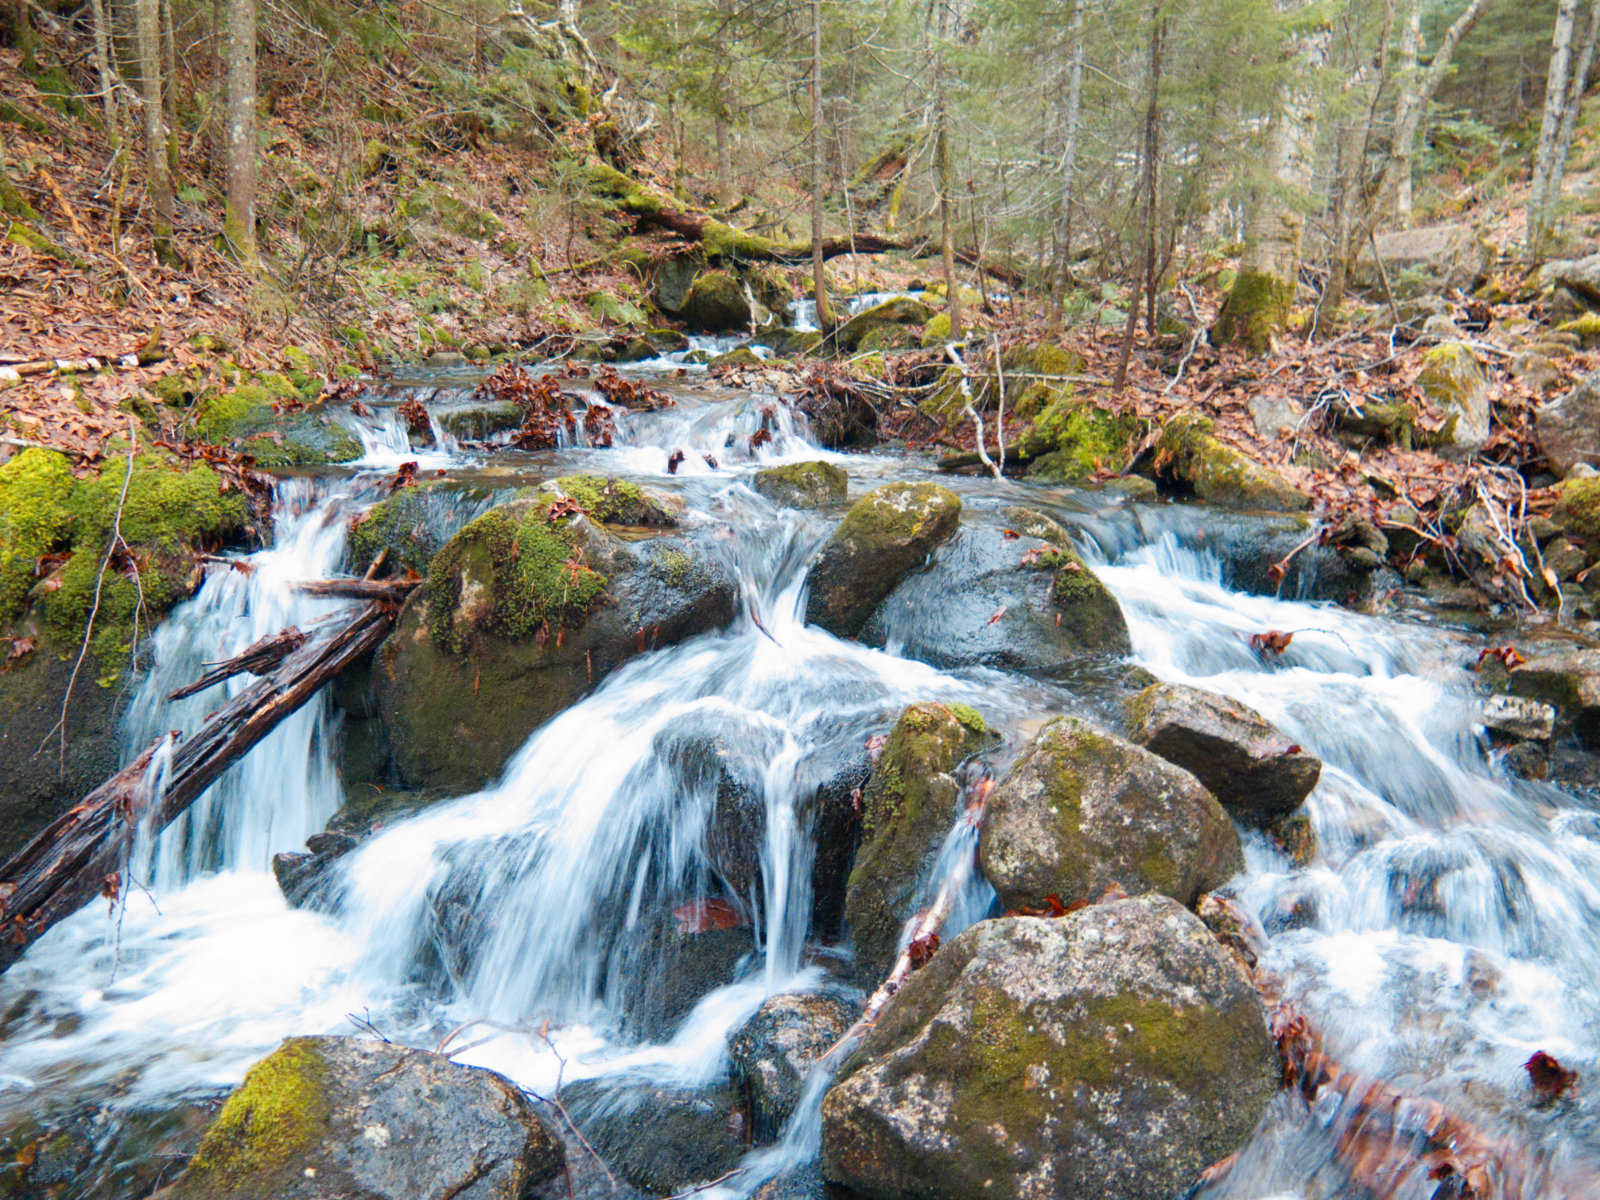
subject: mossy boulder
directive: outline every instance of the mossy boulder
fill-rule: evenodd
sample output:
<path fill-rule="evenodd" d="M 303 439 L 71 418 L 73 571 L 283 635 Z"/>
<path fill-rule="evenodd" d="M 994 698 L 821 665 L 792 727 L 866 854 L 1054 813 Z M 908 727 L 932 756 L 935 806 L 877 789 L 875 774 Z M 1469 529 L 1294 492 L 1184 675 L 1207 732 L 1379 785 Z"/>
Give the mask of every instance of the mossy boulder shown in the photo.
<path fill-rule="evenodd" d="M 565 1155 L 560 1139 L 547 1129 L 519 1088 L 493 1071 L 456 1064 L 445 1057 L 388 1043 L 341 1037 L 292 1037 L 251 1069 L 205 1134 L 196 1155 L 165 1197 L 171 1200 L 333 1200 L 356 1196 L 371 1200 L 407 1200 L 419 1196 L 453 1196 L 478 1200 L 519 1200 L 561 1170 Z"/>
<path fill-rule="evenodd" d="M 471 493 L 449 483 L 433 483 L 404 488 L 370 508 L 351 526 L 349 537 L 351 568 L 355 573 L 364 574 L 380 554 L 387 552 L 384 571 L 395 575 L 409 570 L 425 577 L 435 556 L 463 524 L 479 500 Z"/>
<path fill-rule="evenodd" d="M 1558 499 L 1552 518 L 1567 536 L 1579 540 L 1592 551 L 1600 551 L 1600 477 L 1569 479 L 1555 488 Z"/>
<path fill-rule="evenodd" d="M 721 626 L 733 617 L 737 589 L 718 559 L 696 540 L 663 536 L 629 543 L 607 529 L 606 524 L 658 530 L 670 523 L 665 505 L 636 487 L 596 476 L 576 476 L 492 509 L 460 530 L 432 560 L 426 584 L 413 594 L 377 656 L 376 685 L 379 705 L 401 777 L 410 784 L 469 788 L 485 784 L 534 730 L 635 655 Z"/>
<path fill-rule="evenodd" d="M 760 367 L 763 361 L 750 346 L 739 346 L 722 354 L 712 357 L 707 365 L 712 368 L 751 367 Z"/>
<path fill-rule="evenodd" d="M 1182 685 L 1157 683 L 1136 694 L 1128 703 L 1129 739 L 1197 777 L 1235 819 L 1248 826 L 1267 827 L 1297 810 L 1319 780 L 1322 763 L 1314 756 L 1306 753 L 1250 707 L 1218 695 Z"/>
<path fill-rule="evenodd" d="M 748 1021 L 729 1037 L 729 1052 L 736 1082 L 741 1088 L 751 1111 L 753 1138 L 757 1144 L 773 1141 L 796 1108 L 812 1066 L 849 1030 L 864 1009 L 864 997 L 857 991 L 836 987 L 815 991 L 781 993 L 768 998 Z"/>
<path fill-rule="evenodd" d="M 980 922 L 945 945 L 895 996 L 823 1102 L 822 1162 L 825 1178 L 871 1200 L 1022 1200 L 1042 1196 L 1171 1200 L 1192 1187 L 1201 1170 L 1241 1147 L 1278 1089 L 1280 1065 L 1260 1001 L 1245 971 L 1198 919 L 1165 897 L 1145 897 L 1097 905 L 1061 919 L 1013 918 Z"/>
<path fill-rule="evenodd" d="M 1095 403 L 1091 398 L 1075 396 L 1069 386 L 1053 393 L 1015 445 L 1015 453 L 1030 460 L 1025 474 L 1042 482 L 1084 483 L 1101 471 L 1123 472 L 1128 466 L 1133 451 L 1146 430 L 1146 422 L 1131 414 L 1121 413 Z"/>
<path fill-rule="evenodd" d="M 695 278 L 683 300 L 678 314 L 691 329 L 712 333 L 735 332 L 748 329 L 752 321 L 752 308 L 744 289 L 736 277 L 725 271 L 708 271 Z"/>
<path fill-rule="evenodd" d="M 1242 852 L 1233 824 L 1214 796 L 1190 773 L 1129 742 L 1096 729 L 1076 717 L 1063 717 L 1050 722 L 1023 751 L 993 793 L 982 825 L 979 860 L 1005 908 L 1043 908 L 1051 895 L 1066 904 L 1099 899 L 1109 888 L 1118 887 L 1130 895 L 1156 891 L 1188 906 L 1244 868 Z"/>
<path fill-rule="evenodd" d="M 264 467 L 300 467 L 352 461 L 362 456 L 361 442 L 340 422 L 328 404 L 313 404 L 274 412 L 274 405 L 300 404 L 296 393 L 286 380 L 279 387 L 271 381 L 248 384 L 202 399 L 197 415 L 198 434 L 204 441 L 235 447 L 254 457 Z"/>
<path fill-rule="evenodd" d="M 845 501 L 848 489 L 848 477 L 845 471 L 833 464 L 821 461 L 808 461 L 764 469 L 755 475 L 752 486 L 756 492 L 779 504 L 796 508 L 823 508 Z"/>
<path fill-rule="evenodd" d="M 1181 413 L 1169 419 L 1156 446 L 1156 469 L 1158 481 L 1165 480 L 1202 501 L 1219 507 L 1268 511 L 1301 511 L 1311 508 L 1311 499 L 1272 469 L 1249 458 L 1244 453 L 1216 438 L 1212 420 L 1193 413 Z"/>
<path fill-rule="evenodd" d="M 945 345 L 951 340 L 952 324 L 948 311 L 933 316 L 924 324 L 920 341 L 922 348 L 933 348 Z"/>
<path fill-rule="evenodd" d="M 954 533 L 960 524 L 961 502 L 952 492 L 936 484 L 900 482 L 882 486 L 856 502 L 822 550 L 810 574 L 806 620 L 842 637 L 857 635 L 876 608 L 905 574 L 924 562 L 932 551 Z"/>
<path fill-rule="evenodd" d="M 522 424 L 524 417 L 520 407 L 511 401 L 471 401 L 431 409 L 430 413 L 445 432 L 461 441 L 488 441 L 497 435 L 517 429 Z"/>
<path fill-rule="evenodd" d="M 932 311 L 919 301 L 910 297 L 896 297 L 864 310 L 849 319 L 834 334 L 834 342 L 843 354 L 875 348 L 862 345 L 870 333 L 892 330 L 896 327 L 908 327 L 906 342 L 916 345 L 920 340 L 920 331 L 934 317 Z M 879 349 L 892 348 L 886 345 L 875 347 Z"/>
<path fill-rule="evenodd" d="M 891 970 L 906 920 L 916 912 L 921 889 L 958 812 L 962 788 L 954 773 L 962 761 L 997 742 L 980 715 L 969 709 L 925 701 L 906 708 L 892 730 L 862 795 L 862 833 L 846 896 L 845 915 L 854 948 L 857 977 L 865 987 L 875 987 Z"/>
<path fill-rule="evenodd" d="M 1417 408 L 1412 402 L 1398 399 L 1385 400 L 1374 397 L 1363 398 L 1359 405 L 1344 397 L 1335 397 L 1330 406 L 1336 433 L 1343 443 L 1358 449 L 1373 441 L 1398 447 L 1403 450 L 1410 450 L 1417 439 Z"/>
<path fill-rule="evenodd" d="M 1048 671 L 1089 655 L 1125 654 L 1131 649 L 1126 621 L 1115 598 L 1073 548 L 1069 531 L 1037 510 L 1014 507 L 1001 514 L 983 512 L 970 519 L 935 552 L 928 567 L 904 578 L 873 614 L 859 636 L 867 645 L 882 646 L 894 640 L 902 654 L 946 669 L 979 665 L 1008 669 Z"/>
<path fill-rule="evenodd" d="M 1424 366 L 1417 379 L 1417 385 L 1432 407 L 1443 419 L 1442 427 L 1427 432 L 1425 441 L 1447 456 L 1462 457 L 1479 451 L 1488 441 L 1490 426 L 1490 405 L 1488 379 L 1469 346 L 1459 342 L 1446 342 L 1432 348 L 1424 355 Z"/>
<path fill-rule="evenodd" d="M 1535 436 L 1553 471 L 1567 477 L 1579 463 L 1600 468 L 1600 374 L 1582 377 L 1564 396 L 1538 407 L 1535 416 Z"/>
<path fill-rule="evenodd" d="M 747 1148 L 741 1127 L 744 1119 L 742 1101 L 733 1085 L 725 1082 L 697 1089 L 659 1085 L 625 1077 L 582 1080 L 563 1087 L 561 1100 L 577 1126 L 601 1158 L 630 1185 L 649 1195 L 675 1194 L 725 1174 L 737 1165 Z"/>

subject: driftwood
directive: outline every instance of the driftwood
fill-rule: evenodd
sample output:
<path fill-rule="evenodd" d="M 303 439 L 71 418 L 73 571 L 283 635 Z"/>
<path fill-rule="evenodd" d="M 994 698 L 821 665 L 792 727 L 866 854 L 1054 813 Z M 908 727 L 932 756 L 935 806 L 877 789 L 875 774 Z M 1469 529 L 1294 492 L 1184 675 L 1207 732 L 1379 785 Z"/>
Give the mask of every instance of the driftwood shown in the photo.
<path fill-rule="evenodd" d="M 342 578 L 304 582 L 294 585 L 294 590 L 313 596 L 335 598 L 356 599 L 388 603 L 399 603 L 421 580 L 414 578 L 391 579 L 385 580 Z"/>
<path fill-rule="evenodd" d="M 262 638 L 231 658 L 220 662 L 202 664 L 212 668 L 195 681 L 170 693 L 168 700 L 179 700 L 195 694 L 217 683 L 242 673 L 264 675 L 275 668 L 291 653 L 303 646 L 308 636 L 297 627 L 290 627 L 278 633 Z"/>
<path fill-rule="evenodd" d="M 127 861 L 141 827 L 153 835 L 175 820 L 227 769 L 343 670 L 378 645 L 391 626 L 397 608 L 393 602 L 374 601 L 333 617 L 280 656 L 269 672 L 231 699 L 186 740 L 174 731 L 160 738 L 133 762 L 64 813 L 0 869 L 0 973 L 9 968 L 40 935 L 100 895 L 114 903 L 126 885 Z M 292 640 L 293 630 L 259 642 L 226 664 L 232 674 L 251 669 L 240 661 L 254 654 L 261 668 Z M 416 585 L 414 580 L 391 590 L 390 601 Z"/>

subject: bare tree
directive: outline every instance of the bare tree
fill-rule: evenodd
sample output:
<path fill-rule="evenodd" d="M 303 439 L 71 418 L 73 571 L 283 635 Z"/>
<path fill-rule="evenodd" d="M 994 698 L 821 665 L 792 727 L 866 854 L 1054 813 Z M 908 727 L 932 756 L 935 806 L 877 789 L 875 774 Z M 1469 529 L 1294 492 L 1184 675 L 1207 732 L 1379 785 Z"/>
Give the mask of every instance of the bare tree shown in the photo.
<path fill-rule="evenodd" d="M 934 115 L 935 135 L 934 158 L 940 227 L 941 249 L 951 340 L 959 340 L 963 331 L 963 315 L 954 257 L 953 174 L 949 145 L 948 69 L 946 43 L 950 14 L 948 0 L 933 0 L 937 7 L 937 23 L 932 47 L 932 72 L 934 91 Z"/>
<path fill-rule="evenodd" d="M 1405 22 L 1401 25 L 1398 71 L 1400 107 L 1409 107 L 1418 79 L 1418 58 L 1421 47 L 1421 24 L 1423 0 L 1408 0 Z M 1414 142 L 1397 142 L 1393 148 L 1394 157 L 1395 195 L 1394 217 L 1401 226 L 1410 226 L 1413 208 L 1413 164 Z"/>
<path fill-rule="evenodd" d="M 824 255 L 823 227 L 824 147 L 822 86 L 822 0 L 810 0 L 811 36 L 810 76 L 809 81 L 810 101 L 811 211 L 811 251 L 816 317 L 819 328 L 826 330 L 833 326 L 834 320 L 827 289 Z"/>
<path fill-rule="evenodd" d="M 1552 41 L 1545 104 L 1527 211 L 1527 244 L 1531 254 L 1542 257 L 1551 242 L 1558 213 L 1562 182 L 1588 71 L 1593 57 L 1596 35 L 1600 30 L 1600 3 L 1592 4 L 1585 36 L 1574 65 L 1571 52 L 1578 0 L 1560 0 Z"/>
<path fill-rule="evenodd" d="M 135 0 L 135 39 L 140 72 L 141 97 L 143 106 L 148 184 L 153 213 L 154 243 L 157 255 L 165 261 L 172 261 L 174 226 L 172 190 L 167 157 L 167 134 L 162 97 L 161 43 L 160 34 L 160 0 Z"/>
<path fill-rule="evenodd" d="M 250 265 L 256 260 L 255 219 L 256 167 L 256 73 L 257 51 L 256 0 L 228 0 L 227 33 L 228 122 L 227 129 L 225 236 L 239 260 Z"/>
<path fill-rule="evenodd" d="M 1071 271 L 1071 238 L 1078 139 L 1081 121 L 1081 105 L 1085 50 L 1084 39 L 1084 0 L 1072 0 L 1069 28 L 1070 51 L 1062 159 L 1062 173 L 1056 269 L 1052 281 L 1046 336 L 1053 339 L 1061 334 L 1065 294 Z"/>

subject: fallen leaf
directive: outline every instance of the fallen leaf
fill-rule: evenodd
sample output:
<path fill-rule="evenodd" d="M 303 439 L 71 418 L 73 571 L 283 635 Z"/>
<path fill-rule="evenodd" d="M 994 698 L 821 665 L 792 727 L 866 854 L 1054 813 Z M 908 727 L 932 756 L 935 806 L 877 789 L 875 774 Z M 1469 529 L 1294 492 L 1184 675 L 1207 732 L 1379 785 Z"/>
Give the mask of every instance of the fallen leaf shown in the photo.
<path fill-rule="evenodd" d="M 1540 1103 L 1550 1103 L 1560 1098 L 1576 1084 L 1577 1072 L 1563 1067 L 1557 1059 L 1542 1050 L 1534 1053 L 1524 1065 Z"/>

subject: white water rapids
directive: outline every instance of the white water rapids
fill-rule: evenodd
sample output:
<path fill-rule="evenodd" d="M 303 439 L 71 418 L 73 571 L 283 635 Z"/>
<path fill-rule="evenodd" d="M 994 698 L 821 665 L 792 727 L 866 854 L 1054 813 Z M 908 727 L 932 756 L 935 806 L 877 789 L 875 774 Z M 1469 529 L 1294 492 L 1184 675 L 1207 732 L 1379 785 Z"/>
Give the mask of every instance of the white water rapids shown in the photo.
<path fill-rule="evenodd" d="M 726 525 L 730 560 L 766 633 L 744 616 L 730 629 L 635 659 L 531 737 L 487 790 L 434 805 L 379 832 L 342 860 L 318 912 L 288 908 L 268 868 L 274 852 L 298 850 L 345 803 L 337 767 L 338 715 L 325 696 L 308 705 L 226 775 L 154 848 L 142 880 L 114 921 L 98 902 L 44 936 L 0 981 L 0 1112 L 21 1112 L 63 1095 L 115 1095 L 130 1108 L 219 1090 L 289 1034 L 369 1030 L 430 1048 L 462 1021 L 484 1021 L 459 1061 L 494 1067 L 535 1091 L 553 1085 L 559 1062 L 535 1031 L 547 1017 L 568 1080 L 622 1070 L 682 1086 L 710 1082 L 727 1071 L 726 1038 L 769 995 L 823 980 L 806 938 L 813 883 L 805 805 L 829 753 L 885 730 L 905 703 L 931 698 L 972 704 L 1015 743 L 1054 710 L 1091 711 L 1093 702 L 1049 683 L 987 670 L 947 672 L 838 639 L 802 623 L 806 564 L 830 523 L 767 503 L 747 486 L 754 466 L 820 456 L 793 415 L 765 397 L 685 394 L 665 413 L 622 416 L 614 450 L 569 449 L 497 476 L 493 463 L 467 460 L 449 444 L 422 461 L 504 487 L 581 468 L 623 474 L 678 490 L 693 519 Z M 1136 661 L 1160 678 L 1213 690 L 1253 706 L 1327 764 L 1308 805 L 1320 851 L 1302 870 L 1254 834 L 1235 892 L 1272 935 L 1267 961 L 1342 1061 L 1523 1141 L 1554 1162 L 1600 1144 L 1588 1099 L 1533 1110 L 1520 1064 L 1542 1049 L 1591 1079 L 1600 1066 L 1600 819 L 1582 796 L 1507 777 L 1486 750 L 1471 688 L 1476 642 L 1464 633 L 1228 590 L 1215 557 L 1183 546 L 1154 509 L 1101 514 L 1097 569 L 1126 612 Z M 386 409 L 364 431 L 367 473 L 282 482 L 272 547 L 218 568 L 156 634 L 155 665 L 128 708 L 129 755 L 169 728 L 193 730 L 221 693 L 168 704 L 165 693 L 258 637 L 334 609 L 288 589 L 341 568 L 348 518 L 380 497 L 383 472 L 416 456 Z M 619 983 L 639 966 L 630 929 L 662 905 L 711 887 L 705 844 L 716 792 L 691 768 L 706 744 L 732 745 L 761 766 L 761 893 L 743 898 L 760 914 L 739 981 L 704 998 L 665 1041 L 637 1041 L 618 1030 Z M 1214 1197 L 1319 1199 L 1350 1194 L 1320 1131 L 1332 1114 L 1307 1114 L 1281 1099 Z M 820 1080 L 778 1147 L 756 1153 L 750 1180 L 795 1167 L 816 1154 Z M 916 470 L 894 459 L 826 455 L 852 471 L 852 494 Z M 439 896 L 457 913 L 446 989 L 427 967 L 440 939 Z M 964 483 L 969 511 L 1028 498 L 1030 487 Z M 1247 638 L 1268 629 L 1295 633 L 1282 660 L 1262 661 Z M 982 879 L 945 933 L 985 915 Z M 777 430 L 754 455 L 736 450 L 763 421 Z M 688 452 L 678 474 L 666 474 L 666 454 Z"/>

